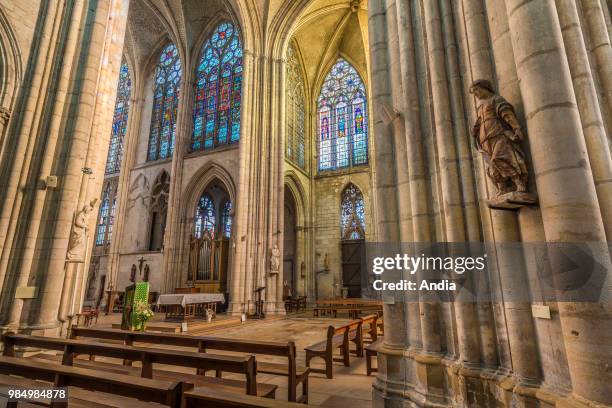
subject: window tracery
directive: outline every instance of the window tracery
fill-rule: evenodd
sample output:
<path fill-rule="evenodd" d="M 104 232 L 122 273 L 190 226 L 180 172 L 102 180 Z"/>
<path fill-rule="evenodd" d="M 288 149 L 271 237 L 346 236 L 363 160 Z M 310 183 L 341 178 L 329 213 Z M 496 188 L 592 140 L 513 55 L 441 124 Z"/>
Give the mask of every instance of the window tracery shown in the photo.
<path fill-rule="evenodd" d="M 368 164 L 368 123 L 366 95 L 365 87 L 356 70 L 345 59 L 340 58 L 331 69 L 324 82 L 318 101 L 319 165 L 319 171 L 333 170 Z"/>
<path fill-rule="evenodd" d="M 179 99 L 179 88 L 181 80 L 181 63 L 178 50 L 174 44 L 169 44 L 163 50 L 160 55 L 156 72 L 150 132 L 148 154 L 147 160 L 152 161 L 171 157 L 173 153 L 176 129 L 177 112 Z"/>
<path fill-rule="evenodd" d="M 305 168 L 305 103 L 303 74 L 296 50 L 290 45 L 287 52 L 286 81 L 286 146 L 285 153 L 287 158 L 301 168 Z"/>
<path fill-rule="evenodd" d="M 363 195 L 359 189 L 354 184 L 350 184 L 343 190 L 341 201 L 341 235 L 343 240 L 356 240 L 365 238 L 365 211 Z"/>
<path fill-rule="evenodd" d="M 243 53 L 239 29 L 229 22 L 224 22 L 217 27 L 211 37 L 204 43 L 196 75 L 195 98 L 194 104 L 192 146 L 192 151 L 212 149 L 218 146 L 238 142 L 240 137 L 241 94 L 242 82 L 242 67 Z"/>

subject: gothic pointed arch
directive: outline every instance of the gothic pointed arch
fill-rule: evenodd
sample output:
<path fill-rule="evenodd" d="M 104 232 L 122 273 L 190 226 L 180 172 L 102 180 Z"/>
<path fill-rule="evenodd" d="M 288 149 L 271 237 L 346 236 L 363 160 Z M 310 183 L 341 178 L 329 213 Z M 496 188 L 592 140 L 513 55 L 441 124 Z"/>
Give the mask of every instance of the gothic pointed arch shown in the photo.
<path fill-rule="evenodd" d="M 367 98 L 365 86 L 361 78 L 353 66 L 345 58 L 339 58 L 329 71 L 322 86 L 317 103 L 318 139 L 318 165 L 319 171 L 327 171 L 353 167 L 368 164 L 368 123 Z"/>
<path fill-rule="evenodd" d="M 191 147 L 193 151 L 209 149 L 238 142 L 240 137 L 241 103 L 243 63 L 243 51 L 240 36 L 240 29 L 229 22 L 223 22 L 216 27 L 212 35 L 203 45 L 198 66 L 196 70 L 196 80 L 194 94 L 193 123 L 193 130 Z"/>
<path fill-rule="evenodd" d="M 151 190 L 149 209 L 150 226 L 149 243 L 149 250 L 154 251 L 158 251 L 162 249 L 165 234 L 168 205 L 168 200 L 170 189 L 170 175 L 163 169 L 156 179 Z"/>
<path fill-rule="evenodd" d="M 305 91 L 304 76 L 299 58 L 298 53 L 294 44 L 290 43 L 287 51 L 285 107 L 286 117 L 286 128 L 285 157 L 299 167 L 305 169 Z"/>
<path fill-rule="evenodd" d="M 170 158 L 173 152 L 176 133 L 177 114 L 179 99 L 179 92 L 181 80 L 181 62 L 178 49 L 172 42 L 164 47 L 159 56 L 156 69 L 149 139 L 147 161 L 151 161 Z"/>
<path fill-rule="evenodd" d="M 354 183 L 349 183 L 342 192 L 341 199 L 341 234 L 342 240 L 354 240 L 365 239 L 365 207 L 363 195 L 360 189 Z"/>

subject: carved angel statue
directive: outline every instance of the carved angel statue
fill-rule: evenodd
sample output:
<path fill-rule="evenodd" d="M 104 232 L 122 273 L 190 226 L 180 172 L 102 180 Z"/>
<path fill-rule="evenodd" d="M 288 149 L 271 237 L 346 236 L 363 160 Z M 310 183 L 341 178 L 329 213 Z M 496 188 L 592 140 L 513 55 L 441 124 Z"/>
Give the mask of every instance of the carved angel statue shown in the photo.
<path fill-rule="evenodd" d="M 490 81 L 486 80 L 477 80 L 470 86 L 470 93 L 474 94 L 478 100 L 477 113 L 477 120 L 473 127 L 472 135 L 475 139 L 477 148 L 484 158 L 487 166 L 487 174 L 497 188 L 496 197 L 489 201 L 496 205 L 506 200 L 518 204 L 530 204 L 535 202 L 535 197 L 527 192 L 528 174 L 524 153 L 519 144 L 523 140 L 524 136 L 512 105 L 501 96 L 496 93 Z"/>
<path fill-rule="evenodd" d="M 74 218 L 72 229 L 69 240 L 67 255 L 67 260 L 76 261 L 84 261 L 86 246 L 88 226 L 88 219 L 90 214 L 93 210 L 97 199 L 93 199 L 90 203 L 84 205 L 76 214 Z"/>
<path fill-rule="evenodd" d="M 280 250 L 276 244 L 275 243 L 272 249 L 271 248 L 270 265 L 270 272 L 271 274 L 275 274 L 279 273 L 280 267 Z"/>

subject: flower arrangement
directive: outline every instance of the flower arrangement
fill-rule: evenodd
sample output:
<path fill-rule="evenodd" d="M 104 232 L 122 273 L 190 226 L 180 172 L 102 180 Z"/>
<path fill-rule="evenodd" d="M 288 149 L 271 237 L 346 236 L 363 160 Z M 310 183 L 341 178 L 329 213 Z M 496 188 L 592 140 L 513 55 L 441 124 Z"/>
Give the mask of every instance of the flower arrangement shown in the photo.
<path fill-rule="evenodd" d="M 137 301 L 134 303 L 133 316 L 134 328 L 138 331 L 144 331 L 146 327 L 147 323 L 154 315 L 148 303 L 144 301 Z"/>

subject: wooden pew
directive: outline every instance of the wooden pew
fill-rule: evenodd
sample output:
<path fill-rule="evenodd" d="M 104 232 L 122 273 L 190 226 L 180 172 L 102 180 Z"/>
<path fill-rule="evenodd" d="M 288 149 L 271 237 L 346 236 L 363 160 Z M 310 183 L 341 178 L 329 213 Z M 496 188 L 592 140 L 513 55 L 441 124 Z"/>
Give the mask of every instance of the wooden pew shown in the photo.
<path fill-rule="evenodd" d="M 256 383 L 256 362 L 254 356 L 223 356 L 204 353 L 137 347 L 114 344 L 106 344 L 70 339 L 51 338 L 8 333 L 3 336 L 4 348 L 3 355 L 8 356 L 14 356 L 16 346 L 59 351 L 63 351 L 62 363 L 66 365 L 73 365 L 75 361 L 75 355 L 82 354 L 136 361 L 140 361 L 142 365 L 140 376 L 146 378 L 153 378 L 153 364 L 164 364 L 176 366 L 194 368 L 207 371 L 219 369 L 223 371 L 244 374 L 246 378 L 246 394 L 251 395 L 261 395 L 274 397 L 276 386 Z M 184 376 L 178 372 L 173 374 L 177 378 Z M 226 383 L 231 382 L 238 385 L 235 380 L 225 380 Z M 90 361 L 88 367 L 96 363 Z M 224 380 L 216 379 L 217 384 Z M 100 369 L 106 368 L 104 365 L 100 365 Z M 113 366 L 122 367 L 115 364 L 109 364 Z M 122 372 L 130 372 L 128 369 Z"/>
<path fill-rule="evenodd" d="M 358 319 L 346 325 L 348 333 L 348 337 L 349 341 L 354 343 L 356 347 L 355 352 L 357 357 L 363 357 L 364 352 L 363 351 L 363 338 L 362 325 L 363 323 L 361 319 Z"/>
<path fill-rule="evenodd" d="M 267 342 L 231 339 L 203 336 L 193 336 L 165 333 L 132 332 L 128 331 L 113 329 L 80 328 L 74 327 L 70 334 L 71 338 L 92 338 L 121 341 L 130 346 L 135 342 L 148 344 L 167 345 L 196 348 L 201 352 L 208 350 L 219 350 L 287 357 L 287 364 L 282 364 L 257 361 L 257 372 L 288 377 L 288 401 L 308 403 L 308 377 L 311 370 L 307 367 L 301 367 L 297 365 L 296 356 L 296 348 L 294 342 L 283 343 L 279 342 Z M 297 390 L 299 383 L 302 383 L 302 395 L 298 397 Z"/>
<path fill-rule="evenodd" d="M 180 382 L 163 381 L 117 374 L 61 365 L 52 363 L 40 362 L 33 364 L 27 359 L 4 356 L 0 356 L 0 373 L 9 375 L 50 382 L 55 387 L 76 387 L 91 391 L 98 391 L 165 405 L 174 408 L 180 407 L 182 392 L 191 386 Z M 51 402 L 51 408 L 63 408 L 68 407 L 68 402 Z M 18 407 L 16 402 L 8 402 L 7 408 Z M 128 401 L 125 402 L 127 408 Z"/>
<path fill-rule="evenodd" d="M 362 328 L 363 332 L 368 335 L 367 339 L 364 335 L 364 342 L 372 343 L 376 341 L 378 337 L 378 329 L 377 325 L 378 319 L 378 315 L 374 314 L 363 317 L 362 319 L 361 319 L 363 323 Z"/>
<path fill-rule="evenodd" d="M 313 357 L 321 357 L 325 362 L 326 366 L 325 370 L 310 368 L 311 372 L 325 373 L 328 379 L 334 378 L 332 368 L 333 361 L 342 361 L 346 367 L 350 365 L 349 356 L 349 335 L 348 326 L 335 327 L 330 325 L 327 330 L 326 340 L 314 344 L 305 348 L 306 354 L 306 363 L 307 367 L 310 367 L 310 362 Z M 336 348 L 340 348 L 342 355 L 342 359 L 334 359 L 333 352 Z"/>
<path fill-rule="evenodd" d="M 383 342 L 383 338 L 381 337 L 374 342 L 365 347 L 366 366 L 367 374 L 369 377 L 373 371 L 377 373 L 378 369 L 372 367 L 372 362 L 373 358 L 377 356 L 377 353 Z"/>
<path fill-rule="evenodd" d="M 206 391 L 194 389 L 195 390 L 186 391 L 183 396 L 182 408 L 198 408 L 203 407 L 226 408 L 298 408 L 311 407 L 311 405 L 306 405 L 298 403 L 259 398 L 246 395 L 231 394 L 222 392 L 215 390 L 206 390 Z"/>

